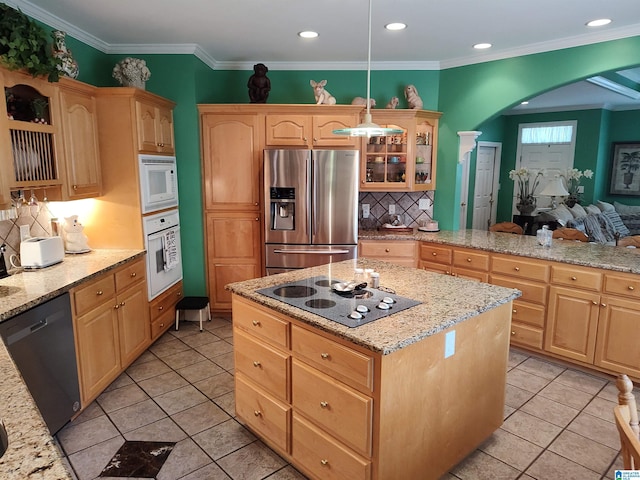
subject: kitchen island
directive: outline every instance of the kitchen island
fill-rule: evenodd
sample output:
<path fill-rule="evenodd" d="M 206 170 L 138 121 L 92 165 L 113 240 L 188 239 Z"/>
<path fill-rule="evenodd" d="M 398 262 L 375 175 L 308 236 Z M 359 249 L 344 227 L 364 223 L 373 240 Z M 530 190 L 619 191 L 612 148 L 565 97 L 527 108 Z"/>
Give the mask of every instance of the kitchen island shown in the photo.
<path fill-rule="evenodd" d="M 5 423 L 10 446 L 0 460 L 0 477 L 4 480 L 65 480 L 73 478 L 64 466 L 61 454 L 46 426 L 21 375 L 2 341 L 0 341 L 0 418 Z M 18 273 L 0 280 L 0 322 L 5 320 L 63 294 L 79 284 L 118 267 L 145 254 L 145 250 L 95 250 L 86 254 L 78 255 L 67 255 L 62 263 L 41 270 Z"/>
<path fill-rule="evenodd" d="M 521 293 L 517 290 L 473 282 L 373 260 L 360 260 L 321 266 L 227 285 L 233 296 L 234 354 L 236 373 L 236 415 L 264 441 L 312 479 L 341 479 L 438 478 L 472 451 L 502 424 L 512 302 Z M 355 265 L 379 271 L 381 288 L 391 297 L 401 296 L 421 303 L 390 315 L 351 329 L 327 318 L 257 292 L 313 277 L 351 281 Z"/>

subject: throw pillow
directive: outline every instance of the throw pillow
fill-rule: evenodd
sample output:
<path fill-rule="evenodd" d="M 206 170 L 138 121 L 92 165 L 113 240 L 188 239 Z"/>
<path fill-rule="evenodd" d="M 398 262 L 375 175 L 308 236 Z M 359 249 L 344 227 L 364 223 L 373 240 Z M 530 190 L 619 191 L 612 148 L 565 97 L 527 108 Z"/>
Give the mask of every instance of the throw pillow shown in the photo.
<path fill-rule="evenodd" d="M 547 213 L 555 218 L 560 224 L 564 226 L 569 221 L 573 219 L 574 217 L 567 207 L 563 204 L 560 204 L 559 206 L 552 210 Z"/>
<path fill-rule="evenodd" d="M 597 201 L 597 205 L 600 210 L 603 211 L 614 211 L 615 209 L 614 205 L 613 204 L 601 201 Z"/>
<path fill-rule="evenodd" d="M 579 218 L 584 217 L 587 215 L 587 211 L 579 204 L 576 203 L 574 206 L 569 208 L 570 211 L 574 218 Z"/>
<path fill-rule="evenodd" d="M 592 204 L 591 204 L 587 206 L 585 208 L 587 214 L 594 214 L 601 213 L 601 210 L 596 206 Z"/>
<path fill-rule="evenodd" d="M 614 230 L 622 237 L 630 235 L 630 231 L 627 227 L 623 222 L 618 212 L 614 211 L 615 212 L 602 212 L 602 216 L 603 215 L 608 218 L 613 226 Z"/>
<path fill-rule="evenodd" d="M 614 201 L 614 205 L 615 211 L 619 213 L 621 215 L 625 215 L 640 214 L 640 206 L 634 206 L 622 204 L 616 201 Z"/>
<path fill-rule="evenodd" d="M 602 214 L 588 214 L 584 219 L 584 223 L 585 231 L 588 236 L 590 241 L 603 244 L 614 239 L 612 232 L 609 239 L 606 227 L 603 229 L 600 219 L 604 218 Z"/>

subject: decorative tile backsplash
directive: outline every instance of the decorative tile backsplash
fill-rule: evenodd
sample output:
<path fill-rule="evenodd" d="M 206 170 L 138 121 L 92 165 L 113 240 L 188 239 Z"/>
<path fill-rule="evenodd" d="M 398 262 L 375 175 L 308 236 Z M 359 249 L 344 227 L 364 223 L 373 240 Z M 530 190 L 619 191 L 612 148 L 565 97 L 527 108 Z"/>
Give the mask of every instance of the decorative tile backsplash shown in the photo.
<path fill-rule="evenodd" d="M 404 223 L 407 227 L 418 227 L 433 219 L 433 204 L 434 192 L 429 191 L 427 192 L 360 192 L 359 197 L 359 228 L 367 230 L 376 229 L 385 223 L 389 223 L 389 205 L 395 205 L 395 214 L 400 215 Z M 369 218 L 365 219 L 362 216 L 362 204 L 369 204 L 370 208 L 370 213 Z M 419 209 L 419 199 L 426 199 L 428 206 L 426 210 Z"/>
<path fill-rule="evenodd" d="M 30 228 L 30 236 L 34 237 L 39 236 L 51 236 L 51 219 L 53 216 L 48 207 L 48 202 L 40 202 L 34 206 L 24 205 L 18 208 L 18 217 L 12 220 L 8 220 L 0 221 L 0 243 L 6 244 L 5 260 L 11 255 L 19 253 L 20 247 L 20 225 L 28 225 Z"/>

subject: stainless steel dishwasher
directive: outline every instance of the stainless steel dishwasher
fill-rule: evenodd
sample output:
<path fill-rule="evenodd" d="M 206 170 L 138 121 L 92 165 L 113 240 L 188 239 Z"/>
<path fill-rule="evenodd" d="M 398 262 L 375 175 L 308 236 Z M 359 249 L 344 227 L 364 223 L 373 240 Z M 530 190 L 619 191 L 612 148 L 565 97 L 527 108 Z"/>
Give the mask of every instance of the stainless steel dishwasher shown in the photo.
<path fill-rule="evenodd" d="M 74 337 L 69 294 L 66 293 L 5 321 L 0 324 L 0 335 L 17 366 L 52 435 L 61 429 L 80 408 L 80 398 Z"/>

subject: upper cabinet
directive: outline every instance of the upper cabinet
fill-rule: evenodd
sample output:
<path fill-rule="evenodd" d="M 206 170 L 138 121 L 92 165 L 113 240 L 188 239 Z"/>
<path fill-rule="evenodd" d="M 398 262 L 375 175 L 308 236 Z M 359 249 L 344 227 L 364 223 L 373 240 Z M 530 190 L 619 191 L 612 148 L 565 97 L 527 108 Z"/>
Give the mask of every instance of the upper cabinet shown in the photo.
<path fill-rule="evenodd" d="M 358 106 L 320 106 L 316 105 L 310 106 L 290 105 L 292 106 L 272 106 L 266 116 L 266 146 L 273 147 L 281 146 L 286 147 L 292 146 L 304 148 L 317 148 L 334 147 L 359 148 L 359 140 L 354 137 L 333 135 L 333 130 L 352 127 L 360 123 L 359 118 L 364 107 Z"/>
<path fill-rule="evenodd" d="M 160 154 L 164 154 L 171 155 L 175 153 L 173 127 L 173 106 L 165 106 L 152 102 L 136 100 L 136 111 L 138 138 L 138 149 L 141 153 Z"/>
<path fill-rule="evenodd" d="M 63 125 L 64 155 L 66 166 L 66 196 L 70 200 L 99 196 L 102 188 L 98 136 L 97 108 L 95 94 L 95 87 L 69 79 L 64 78 L 60 79 L 60 101 Z"/>
<path fill-rule="evenodd" d="M 371 111 L 373 121 L 383 127 L 399 128 L 403 132 L 397 135 L 366 138 L 362 140 L 361 176 L 360 191 L 415 191 L 436 190 L 436 159 L 439 117 L 442 116 L 440 112 L 420 110 L 385 110 Z"/>

